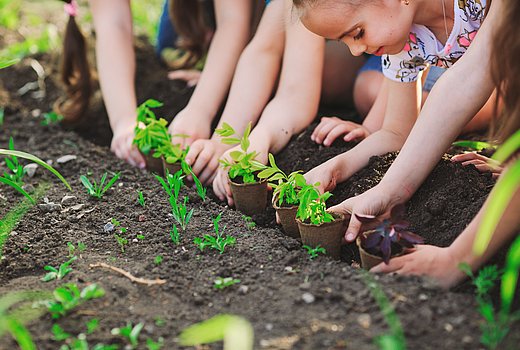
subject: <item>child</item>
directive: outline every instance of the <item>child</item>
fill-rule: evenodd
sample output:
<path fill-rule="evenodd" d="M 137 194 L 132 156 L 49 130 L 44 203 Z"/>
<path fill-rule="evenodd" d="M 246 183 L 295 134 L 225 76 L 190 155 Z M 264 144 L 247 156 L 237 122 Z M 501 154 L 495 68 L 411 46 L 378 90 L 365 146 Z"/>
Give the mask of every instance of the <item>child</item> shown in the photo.
<path fill-rule="evenodd" d="M 226 105 L 220 123 L 226 122 L 233 126 L 237 133 L 242 133 L 250 121 L 254 124 L 261 118 L 251 135 L 251 148 L 259 152 L 267 161 L 267 151 L 275 152 L 286 144 L 292 135 L 306 127 L 313 119 L 316 113 L 320 96 L 321 78 L 329 88 L 326 98 L 334 98 L 333 94 L 341 95 L 341 99 L 351 94 L 355 73 L 363 61 L 352 57 L 336 43 L 332 42 L 325 44 L 324 40 L 306 30 L 299 21 L 290 18 L 291 2 L 287 0 L 272 0 L 266 8 L 254 37 L 241 56 Z M 217 173 L 219 164 L 218 159 L 226 150 L 228 155 L 230 146 L 221 144 L 219 135 L 213 135 L 211 139 L 194 141 L 186 158 L 200 179 L 211 182 Z M 219 182 L 213 182 L 216 193 L 221 199 L 225 198 L 227 185 L 226 174 L 220 170 Z M 323 70 L 323 59 L 327 62 L 329 70 Z M 271 101 L 273 91 L 277 91 Z"/>
<path fill-rule="evenodd" d="M 486 0 L 451 1 L 447 0 L 430 1 L 423 0 L 379 1 L 360 4 L 357 0 L 347 0 L 339 1 L 293 0 L 294 5 L 300 10 L 301 20 L 307 28 L 321 36 L 342 41 L 347 44 L 354 55 L 360 55 L 364 52 L 382 56 L 384 80 L 381 89 L 382 98 L 377 100 L 376 105 L 384 106 L 384 118 L 381 128 L 367 137 L 351 150 L 328 161 L 306 174 L 307 180 L 312 183 L 320 182 L 322 190 L 333 188 L 337 182 L 344 181 L 367 164 L 370 156 L 382 154 L 400 149 L 416 120 L 421 105 L 420 86 L 420 79 L 422 71 L 431 65 L 449 68 L 465 53 L 484 19 Z"/>
<path fill-rule="evenodd" d="M 498 120 L 502 125 L 498 134 L 498 140 L 502 141 L 520 129 L 520 101 L 517 96 L 520 89 L 520 66 L 517 55 L 520 50 L 520 42 L 517 35 L 519 29 L 520 3 L 514 0 L 494 0 L 484 23 L 467 54 L 438 81 L 423 109 L 418 121 L 397 158 L 379 184 L 365 193 L 347 200 L 337 206 L 330 208 L 331 211 L 371 215 L 382 215 L 397 203 L 405 202 L 416 191 L 465 124 L 486 101 L 493 89 L 497 88 L 503 103 L 502 117 Z M 372 268 L 373 272 L 396 272 L 404 274 L 424 275 L 432 277 L 445 287 L 452 286 L 465 277 L 458 267 L 461 262 L 468 263 L 475 271 L 503 245 L 517 234 L 520 228 L 520 217 L 517 212 L 520 205 L 520 190 L 517 189 L 504 213 L 483 256 L 476 256 L 472 251 L 473 242 L 484 211 L 489 203 L 489 198 L 475 218 L 449 247 L 419 246 L 410 254 L 392 259 L 389 265 L 382 264 Z M 348 242 L 356 238 L 361 224 L 352 214 L 346 234 Z M 466 86 L 471 86 L 471 96 L 467 96 Z M 429 147 L 423 147 L 426 141 Z M 463 82 L 461 76 L 467 78 Z"/>
<path fill-rule="evenodd" d="M 126 0 L 114 0 L 108 1 L 90 0 L 96 34 L 96 53 L 100 84 L 113 133 L 111 149 L 118 157 L 126 160 L 131 164 L 143 168 L 145 164 L 143 158 L 132 144 L 134 129 L 136 125 L 136 102 L 134 78 L 135 72 L 135 56 L 133 46 L 132 18 L 130 8 L 130 2 Z M 189 106 L 177 120 L 175 125 L 171 127 L 173 132 L 181 132 L 190 134 L 187 144 L 196 137 L 209 137 L 209 118 L 213 118 L 228 89 L 235 66 L 241 51 L 249 39 L 252 14 L 255 1 L 215 0 L 215 10 L 217 21 L 217 29 L 209 46 L 206 67 L 201 77 L 200 85 L 196 90 Z M 87 106 L 91 91 L 90 79 L 84 48 L 81 53 L 74 46 L 85 46 L 80 39 L 81 34 L 73 22 L 74 30 L 67 30 L 67 34 L 72 33 L 76 34 L 76 39 L 66 35 L 64 51 L 64 78 L 70 100 L 63 106 L 63 110 L 66 120 L 72 121 L 80 119 Z M 201 25 L 200 20 L 199 1 L 185 0 L 178 0 L 174 3 L 190 9 L 189 15 L 195 16 L 193 20 Z M 70 16 L 74 17 L 77 10 L 76 0 L 66 0 Z M 201 128 L 194 130 L 185 124 L 188 119 Z M 192 49 L 198 44 L 190 40 Z M 207 123 L 199 125 L 198 120 L 203 120 Z M 202 46 L 207 45 L 205 41 Z"/>

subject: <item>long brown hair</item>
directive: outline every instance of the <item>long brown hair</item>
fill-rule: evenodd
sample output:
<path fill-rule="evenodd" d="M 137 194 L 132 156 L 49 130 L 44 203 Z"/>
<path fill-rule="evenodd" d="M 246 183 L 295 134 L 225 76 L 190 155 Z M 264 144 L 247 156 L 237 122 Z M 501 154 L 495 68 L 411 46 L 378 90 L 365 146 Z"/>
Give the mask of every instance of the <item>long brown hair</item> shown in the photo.
<path fill-rule="evenodd" d="M 91 74 L 87 56 L 87 47 L 85 38 L 78 27 L 74 16 L 69 15 L 69 17 L 65 32 L 63 43 L 63 52 L 61 64 L 61 79 L 66 88 L 67 100 L 63 102 L 57 102 L 56 107 L 63 116 L 66 122 L 76 122 L 80 120 L 87 110 L 92 92 Z M 61 0 L 70 5 L 73 0 Z"/>
<path fill-rule="evenodd" d="M 207 51 L 209 46 L 208 33 L 213 29 L 212 20 L 206 16 L 204 1 L 196 0 L 170 0 L 169 5 L 169 15 L 176 30 L 179 35 L 179 39 L 176 45 L 187 52 L 187 57 L 182 58 L 184 62 L 183 68 L 192 67 L 204 56 Z"/>
<path fill-rule="evenodd" d="M 497 99 L 501 99 L 501 116 L 493 126 L 492 130 L 493 138 L 498 141 L 502 142 L 520 128 L 520 64 L 518 60 L 520 56 L 520 36 L 518 35 L 520 27 L 518 20 L 520 17 L 520 1 L 516 0 L 504 0 L 502 5 L 503 9 L 503 13 L 500 17 L 500 22 L 496 28 L 494 34 L 493 48 L 491 50 L 493 57 L 491 65 L 493 78 L 497 88 Z"/>

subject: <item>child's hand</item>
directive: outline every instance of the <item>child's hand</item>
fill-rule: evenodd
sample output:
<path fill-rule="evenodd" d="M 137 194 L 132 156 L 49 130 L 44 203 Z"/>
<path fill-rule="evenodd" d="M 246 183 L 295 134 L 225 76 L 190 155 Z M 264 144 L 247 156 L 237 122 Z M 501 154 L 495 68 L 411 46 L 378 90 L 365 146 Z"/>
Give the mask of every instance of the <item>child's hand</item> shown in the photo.
<path fill-rule="evenodd" d="M 114 129 L 114 133 L 111 144 L 111 151 L 114 152 L 117 157 L 126 161 L 133 166 L 136 166 L 142 169 L 146 166 L 144 159 L 136 147 L 132 144 L 134 137 L 134 132 L 135 124 L 128 124 L 127 126 L 123 126 L 118 128 L 119 129 Z"/>
<path fill-rule="evenodd" d="M 391 259 L 388 265 L 381 263 L 370 270 L 370 272 L 377 273 L 387 273 L 394 272 L 405 275 L 415 275 L 431 277 L 443 287 L 448 288 L 455 285 L 464 278 L 464 274 L 458 269 L 458 261 L 451 253 L 450 247 L 443 248 L 429 245 L 418 245 L 412 253 L 397 257 Z"/>
<path fill-rule="evenodd" d="M 213 182 L 217 173 L 219 166 L 219 159 L 224 152 L 230 147 L 220 142 L 212 139 L 199 139 L 192 143 L 185 159 L 187 163 L 191 166 L 194 173 L 198 176 L 200 181 L 204 184 L 207 185 Z"/>
<path fill-rule="evenodd" d="M 337 182 L 337 172 L 335 171 L 334 162 L 330 160 L 312 169 L 308 172 L 304 174 L 305 179 L 308 184 L 314 184 L 318 181 L 320 183 L 318 187 L 319 191 L 322 193 L 333 190 L 336 186 Z"/>
<path fill-rule="evenodd" d="M 478 170 L 482 172 L 491 172 L 493 177 L 494 178 L 498 178 L 501 173 L 503 169 L 500 163 L 493 159 L 486 157 L 475 152 L 469 152 L 462 154 L 456 155 L 451 158 L 451 162 L 462 162 L 462 165 L 465 166 L 471 164 L 475 165 Z"/>
<path fill-rule="evenodd" d="M 209 139 L 210 135 L 210 121 L 206 118 L 203 117 L 201 112 L 196 110 L 185 108 L 175 116 L 168 128 L 170 133 L 172 136 L 172 142 L 175 144 L 179 144 L 183 147 L 190 145 L 195 141 L 199 139 Z M 187 135 L 187 137 L 181 137 L 183 135 Z M 181 136 L 174 136 L 176 135 L 181 135 Z"/>
<path fill-rule="evenodd" d="M 320 122 L 311 135 L 311 140 L 319 144 L 323 144 L 325 146 L 329 146 L 340 136 L 344 134 L 343 140 L 347 142 L 364 139 L 370 135 L 370 131 L 362 125 L 349 121 L 342 120 L 336 117 L 323 117 Z"/>
<path fill-rule="evenodd" d="M 192 87 L 196 85 L 200 79 L 201 71 L 193 69 L 189 70 L 176 70 L 168 73 L 168 78 L 171 80 L 182 80 L 186 82 L 188 87 Z"/>

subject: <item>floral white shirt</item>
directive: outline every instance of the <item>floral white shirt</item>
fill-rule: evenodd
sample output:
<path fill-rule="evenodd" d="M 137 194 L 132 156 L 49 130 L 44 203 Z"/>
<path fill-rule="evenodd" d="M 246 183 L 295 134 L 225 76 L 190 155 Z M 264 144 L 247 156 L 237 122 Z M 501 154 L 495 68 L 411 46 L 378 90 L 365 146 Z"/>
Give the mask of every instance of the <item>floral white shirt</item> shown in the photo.
<path fill-rule="evenodd" d="M 382 55 L 382 60 L 383 72 L 386 77 L 392 80 L 402 82 L 413 82 L 417 80 L 419 72 L 425 69 L 429 65 L 448 68 L 454 64 L 465 52 L 473 40 L 484 19 L 486 4 L 487 0 L 454 0 L 454 24 L 453 29 L 444 47 L 426 26 L 414 24 L 411 29 L 407 43 L 404 48 L 399 54 L 393 55 Z"/>

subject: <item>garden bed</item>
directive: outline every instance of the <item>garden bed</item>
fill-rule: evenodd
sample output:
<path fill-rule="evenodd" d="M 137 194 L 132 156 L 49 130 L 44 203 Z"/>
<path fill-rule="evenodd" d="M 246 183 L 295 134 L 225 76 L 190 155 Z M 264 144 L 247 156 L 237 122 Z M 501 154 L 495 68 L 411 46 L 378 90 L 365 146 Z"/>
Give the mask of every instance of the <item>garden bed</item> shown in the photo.
<path fill-rule="evenodd" d="M 145 338 L 165 338 L 164 349 L 180 349 L 176 337 L 183 328 L 221 313 L 238 314 L 252 323 L 255 333 L 255 349 L 375 349 L 374 337 L 389 332 L 382 313 L 367 287 L 365 278 L 355 266 L 358 259 L 355 245 L 344 246 L 340 262 L 323 256 L 311 261 L 299 242 L 284 235 L 275 223 L 273 210 L 252 219 L 257 223 L 254 228 L 241 214 L 210 197 L 203 202 L 194 189 L 183 189 L 181 193 L 189 196 L 189 207 L 194 209 L 193 217 L 177 246 L 170 241 L 169 233 L 173 220 L 167 196 L 154 176 L 134 168 L 117 159 L 106 146 L 110 136 L 102 106 L 95 103 L 89 123 L 78 130 L 96 143 L 57 126 L 41 127 L 36 108 L 45 113 L 60 93 L 56 86 L 56 65 L 54 59 L 44 56 L 38 58 L 48 72 L 46 97 L 38 102 L 27 94 L 21 97 L 16 92 L 24 83 L 35 79 L 27 61 L 0 72 L 1 83 L 0 100 L 5 107 L 5 121 L 0 133 L 0 147 L 6 148 L 11 135 L 17 148 L 52 162 L 74 188 L 71 193 L 40 168 L 29 182 L 35 187 L 45 182 L 53 184 L 44 195 L 51 202 L 60 204 L 65 196 L 72 196 L 57 211 L 47 212 L 33 206 L 6 239 L 0 266 L 0 295 L 17 290 L 51 290 L 65 282 L 77 283 L 80 288 L 95 282 L 105 289 L 106 296 L 89 301 L 56 322 L 47 313 L 28 327 L 39 349 L 58 349 L 61 343 L 52 340 L 51 328 L 54 322 L 74 335 L 83 332 L 87 321 L 93 318 L 100 319 L 100 328 L 88 337 L 89 343 L 126 344 L 121 338 L 110 334 L 111 328 L 124 326 L 128 322 L 145 324 L 139 348 L 145 349 Z M 375 277 L 395 308 L 404 328 L 407 344 L 410 349 L 479 349 L 481 319 L 471 289 L 446 292 L 419 278 L 386 275 Z M 473 166 L 464 168 L 444 158 L 408 204 L 407 211 L 414 232 L 421 234 L 429 244 L 448 246 L 472 219 L 484 201 L 494 182 L 489 175 L 479 173 Z M 145 77 L 138 92 L 139 100 L 154 98 L 168 102 L 158 114 L 175 115 L 190 93 L 179 84 L 164 81 L 165 70 L 157 64 L 143 64 L 140 60 L 138 77 Z M 295 138 L 276 158 L 284 171 L 307 170 L 352 146 L 338 143 L 327 149 L 316 145 L 310 139 L 311 127 Z M 377 184 L 395 157 L 395 153 L 372 158 L 369 165 L 335 190 L 330 205 L 360 193 Z M 200 252 L 193 242 L 193 238 L 213 233 L 212 221 L 221 212 L 222 217 L 220 224 L 226 234 L 236 238 L 236 243 L 222 254 L 207 250 Z M 90 171 L 97 180 L 105 171 L 121 171 L 121 178 L 100 201 L 90 198 L 78 179 Z M 67 242 L 85 244 L 86 248 L 72 264 L 73 271 L 61 281 L 41 282 L 46 264 L 56 266 L 68 260 Z M 133 283 L 125 277 L 108 269 L 89 267 L 98 262 L 122 268 L 137 277 L 166 280 L 165 284 L 149 286 Z M 126 227 L 129 242 L 122 253 L 112 233 L 105 232 L 104 227 L 113 217 Z M 6 186 L 0 186 L 0 216 L 3 216 L 23 198 Z M 217 276 L 241 279 L 240 283 L 220 291 L 212 287 Z M 17 346 L 8 336 L 0 341 L 0 349 L 13 349 Z M 517 344 L 519 331 L 517 325 L 512 329 L 509 344 Z M 137 190 L 144 192 L 145 208 L 137 203 Z M 77 158 L 61 164 L 56 160 L 65 155 L 73 155 Z M 140 48 L 138 58 L 143 53 L 152 56 L 149 48 Z M 159 254 L 163 259 L 159 265 L 154 260 Z"/>

